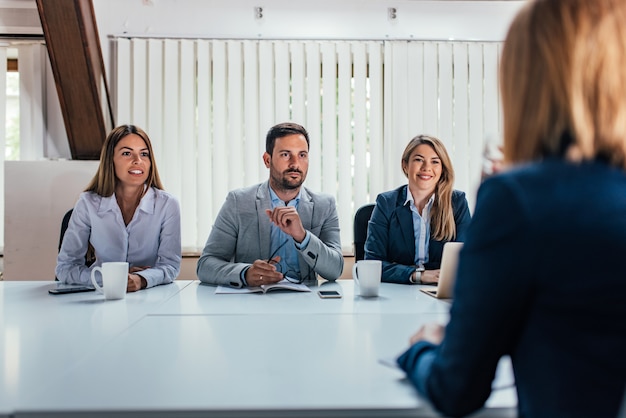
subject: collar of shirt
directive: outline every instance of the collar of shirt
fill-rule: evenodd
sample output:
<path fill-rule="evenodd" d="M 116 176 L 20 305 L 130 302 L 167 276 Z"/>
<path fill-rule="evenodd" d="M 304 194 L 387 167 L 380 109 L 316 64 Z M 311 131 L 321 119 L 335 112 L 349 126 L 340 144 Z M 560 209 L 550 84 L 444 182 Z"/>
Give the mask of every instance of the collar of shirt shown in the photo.
<path fill-rule="evenodd" d="M 405 207 L 409 202 L 411 210 L 419 214 L 412 195 L 407 185 L 407 197 L 404 203 Z M 434 202 L 435 196 L 435 194 L 433 193 L 425 206 L 423 214 L 425 215 L 429 214 L 431 208 Z"/>
<path fill-rule="evenodd" d="M 155 204 L 156 198 L 156 190 L 151 187 L 146 190 L 147 186 L 146 184 L 144 187 L 144 194 L 140 201 L 140 203 L 137 209 L 143 211 L 147 213 L 154 213 Z"/>
<path fill-rule="evenodd" d="M 302 193 L 301 189 L 296 197 L 290 201 L 286 203 L 280 199 L 271 187 L 272 186 L 268 186 L 270 194 L 272 206 L 272 209 L 278 206 L 292 206 L 296 207 L 296 210 L 298 208 L 298 204 L 301 197 L 301 193 Z"/>
<path fill-rule="evenodd" d="M 136 210 L 139 210 L 150 214 L 154 213 L 155 209 L 156 196 L 156 192 L 154 188 L 151 187 L 146 189 L 142 197 Z M 102 197 L 98 211 L 98 213 L 103 213 L 109 211 L 120 211 L 119 205 L 118 205 L 115 192 L 111 196 L 107 197 Z"/>

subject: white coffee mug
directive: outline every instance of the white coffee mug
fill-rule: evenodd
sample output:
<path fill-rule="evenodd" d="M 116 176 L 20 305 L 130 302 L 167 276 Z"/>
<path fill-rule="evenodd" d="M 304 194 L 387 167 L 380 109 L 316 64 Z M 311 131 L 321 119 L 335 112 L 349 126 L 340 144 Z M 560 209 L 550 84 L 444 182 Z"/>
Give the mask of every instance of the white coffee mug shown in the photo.
<path fill-rule="evenodd" d="M 104 294 L 106 300 L 122 299 L 125 298 L 128 280 L 128 273 L 129 271 L 127 262 L 104 262 L 101 267 L 99 266 L 94 267 L 91 272 L 91 280 L 96 290 Z M 102 276 L 102 287 L 98 284 L 95 278 L 95 274 L 98 270 Z"/>
<path fill-rule="evenodd" d="M 361 296 L 366 297 L 373 297 L 378 296 L 381 279 L 382 263 L 380 260 L 360 260 L 353 265 L 352 275 L 354 280 L 358 284 Z"/>

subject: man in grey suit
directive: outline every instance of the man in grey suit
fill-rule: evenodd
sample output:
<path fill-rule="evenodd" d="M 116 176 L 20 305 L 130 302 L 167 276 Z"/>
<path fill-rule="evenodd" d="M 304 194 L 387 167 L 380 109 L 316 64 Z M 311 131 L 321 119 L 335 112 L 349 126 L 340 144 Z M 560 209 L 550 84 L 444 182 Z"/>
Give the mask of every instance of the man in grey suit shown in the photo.
<path fill-rule="evenodd" d="M 282 123 L 270 128 L 266 138 L 266 151 L 263 155 L 264 164 L 270 171 L 269 180 L 260 184 L 232 191 L 228 195 L 218 215 L 197 266 L 197 275 L 202 282 L 236 287 L 255 286 L 274 283 L 286 279 L 297 282 L 315 282 L 318 274 L 328 280 L 335 280 L 342 274 L 343 264 L 338 217 L 334 198 L 328 195 L 315 193 L 302 186 L 308 172 L 309 140 L 307 131 L 300 125 L 293 123 Z"/>

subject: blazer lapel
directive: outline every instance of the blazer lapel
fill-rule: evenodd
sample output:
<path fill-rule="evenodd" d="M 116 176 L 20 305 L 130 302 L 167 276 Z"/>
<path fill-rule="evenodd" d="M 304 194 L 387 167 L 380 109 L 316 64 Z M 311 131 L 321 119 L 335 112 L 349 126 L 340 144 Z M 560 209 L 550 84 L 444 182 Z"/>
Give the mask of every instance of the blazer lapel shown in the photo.
<path fill-rule="evenodd" d="M 298 204 L 298 213 L 300 217 L 302 223 L 305 230 L 310 231 L 312 228 L 312 221 L 314 206 L 314 204 L 310 196 L 306 191 L 306 189 L 302 188 L 300 200 Z"/>
<path fill-rule="evenodd" d="M 263 259 L 267 259 L 271 254 L 270 242 L 271 224 L 265 210 L 271 208 L 271 200 L 268 189 L 269 185 L 267 181 L 262 183 L 257 190 L 256 203 L 257 218 L 259 234 L 259 241 L 258 243 L 261 256 Z"/>
<path fill-rule="evenodd" d="M 300 200 L 298 204 L 298 212 L 303 226 L 305 230 L 310 231 L 312 230 L 313 221 L 312 221 L 314 209 L 314 204 L 310 196 L 304 187 L 302 187 Z M 311 269 L 302 256 L 298 253 L 299 264 L 301 277 L 308 275 Z"/>
<path fill-rule="evenodd" d="M 411 253 L 415 255 L 415 244 L 412 213 L 409 207 L 404 205 L 407 197 L 408 189 L 406 185 L 398 195 L 398 200 L 396 203 L 396 207 L 395 212 L 397 217 L 403 244 L 405 249 L 411 249 Z"/>

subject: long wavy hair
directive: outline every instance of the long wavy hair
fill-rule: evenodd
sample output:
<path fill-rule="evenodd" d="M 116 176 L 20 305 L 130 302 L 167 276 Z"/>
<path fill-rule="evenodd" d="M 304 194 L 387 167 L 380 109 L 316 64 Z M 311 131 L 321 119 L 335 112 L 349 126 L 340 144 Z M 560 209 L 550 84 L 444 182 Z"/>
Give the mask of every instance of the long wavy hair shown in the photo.
<path fill-rule="evenodd" d="M 425 144 L 431 147 L 439 157 L 442 165 L 442 171 L 440 179 L 435 188 L 435 198 L 431 212 L 431 232 L 434 239 L 442 241 L 448 241 L 453 240 L 456 236 L 456 224 L 454 218 L 454 213 L 452 207 L 452 195 L 455 176 L 451 160 L 443 143 L 438 139 L 434 137 L 425 135 L 420 135 L 413 138 L 406 147 L 402 155 L 401 163 L 404 174 L 408 177 L 408 168 L 410 156 L 419 145 Z"/>
<path fill-rule="evenodd" d="M 500 67 L 500 87 L 503 110 L 504 138 L 504 154 L 507 162 L 520 163 L 539 160 L 548 155 L 559 155 L 575 161 L 601 159 L 615 166 L 626 169 L 626 32 L 626 0 L 537 0 L 528 3 L 516 17 L 509 29 L 502 52 Z"/>
<path fill-rule="evenodd" d="M 94 192 L 103 197 L 110 197 L 115 191 L 115 187 L 119 181 L 115 174 L 114 157 L 114 151 L 117 144 L 125 137 L 130 134 L 135 134 L 141 137 L 144 141 L 149 152 L 150 163 L 150 169 L 146 183 L 147 187 L 154 187 L 158 189 L 163 189 L 155 161 L 151 142 L 148 136 L 142 129 L 132 125 L 122 125 L 113 129 L 106 138 L 101 151 L 99 168 L 96 173 L 85 190 Z"/>

